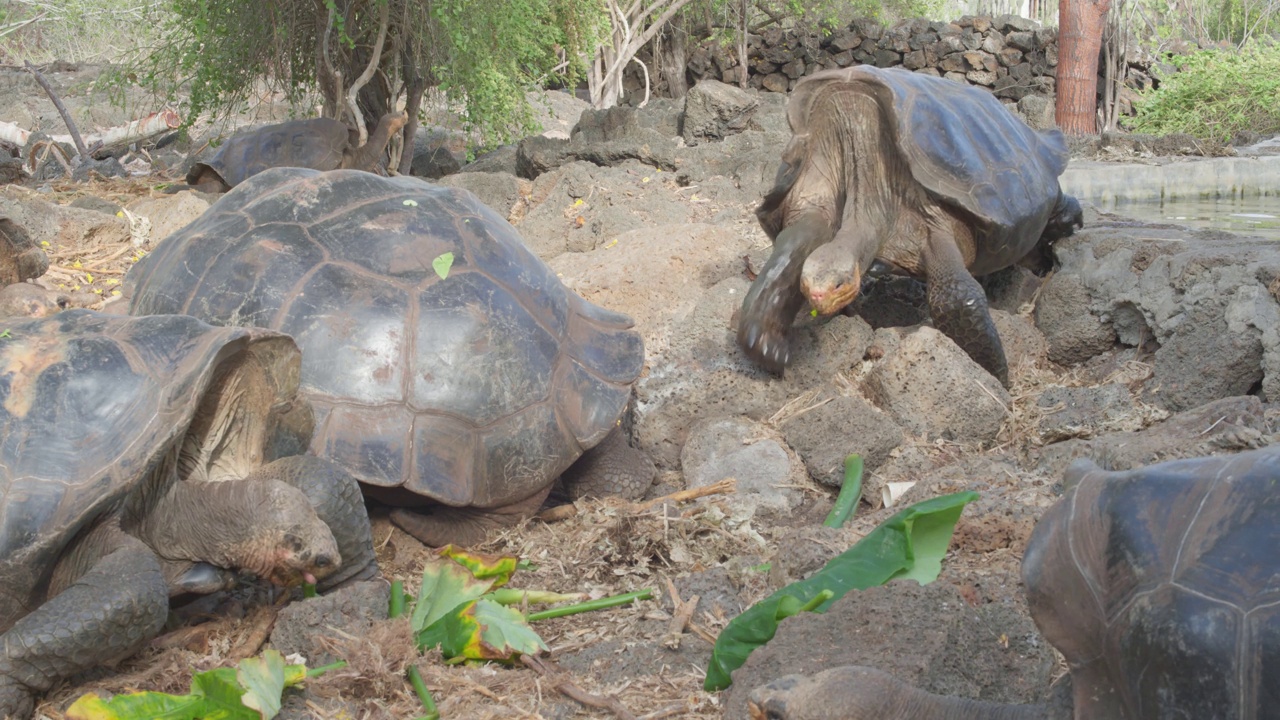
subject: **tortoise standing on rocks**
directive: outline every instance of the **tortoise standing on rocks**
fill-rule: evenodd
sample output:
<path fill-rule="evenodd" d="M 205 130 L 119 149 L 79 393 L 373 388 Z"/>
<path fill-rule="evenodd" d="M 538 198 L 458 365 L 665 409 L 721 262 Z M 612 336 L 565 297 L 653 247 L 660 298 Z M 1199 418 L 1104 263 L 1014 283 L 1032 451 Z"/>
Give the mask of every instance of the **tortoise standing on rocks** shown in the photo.
<path fill-rule="evenodd" d="M 311 428 L 296 392 L 300 352 L 289 337 L 261 329 L 217 328 L 185 316 L 123 317 L 72 309 L 47 319 L 6 320 L 0 343 L 0 717 L 29 718 L 35 696 L 75 673 L 133 653 L 163 628 L 172 595 L 222 590 L 241 569 L 282 584 L 323 579 L 325 585 L 367 577 L 377 571 L 367 522 L 356 482 L 331 464 L 311 457 L 272 458 Z"/>
<path fill-rule="evenodd" d="M 816 73 L 798 82 L 787 107 L 793 137 L 783 153 L 776 183 L 757 209 L 759 221 L 774 243 L 773 253 L 745 297 L 736 336 L 745 353 L 771 371 L 781 372 L 790 361 L 789 331 L 806 298 L 817 314 L 831 314 L 844 308 L 859 294 L 863 278 L 892 272 L 924 278 L 928 286 L 927 300 L 935 327 L 950 337 L 978 363 L 1007 385 L 1007 361 L 976 277 L 1016 264 L 1041 242 L 1069 235 L 1083 222 L 1079 203 L 1060 189 L 1058 178 L 1067 165 L 1068 149 L 1060 131 L 1036 132 L 1003 107 L 991 94 L 965 84 L 895 68 L 855 67 Z"/>
<path fill-rule="evenodd" d="M 1022 574 L 1033 618 L 1046 639 L 1063 653 L 1069 667 L 1075 719 L 1134 720 L 1173 718 L 1256 720 L 1280 717 L 1280 494 L 1280 446 L 1232 455 L 1171 461 L 1125 472 L 1105 472 L 1086 460 L 1078 461 L 1066 472 L 1067 492 L 1039 521 L 1024 555 Z M 1072 712 L 1039 705 L 1001 705 L 927 694 L 870 668 L 842 667 L 810 677 L 788 676 L 754 690 L 751 702 L 753 718 L 775 720 L 903 720 L 921 718 L 984 720 L 1071 717 Z"/>
<path fill-rule="evenodd" d="M 616 430 L 644 361 L 643 342 L 629 317 L 600 308 L 572 292 L 527 247 L 511 225 L 466 190 L 436 186 L 412 177 L 385 178 L 369 173 L 278 168 L 259 174 L 218 200 L 202 217 L 168 238 L 131 270 L 125 282 L 131 314 L 182 313 L 216 324 L 264 326 L 291 334 L 303 350 L 302 386 L 317 415 L 310 452 L 343 465 L 364 483 L 368 494 L 397 507 L 392 521 L 426 544 L 483 542 L 489 527 L 512 524 L 536 512 L 555 481 L 585 451 L 592 450 L 586 481 L 640 493 L 653 478 L 653 465 Z M 432 511 L 417 512 L 409 508 L 434 504 Z"/>
<path fill-rule="evenodd" d="M 267 126 L 233 135 L 209 161 L 195 163 L 187 173 L 186 184 L 194 189 L 211 193 L 224 193 L 260 172 L 273 167 L 299 167 L 324 171 L 341 168 L 371 171 L 376 167 L 389 141 L 407 122 L 407 113 L 400 111 L 384 115 L 364 145 L 358 145 L 358 136 L 355 131 L 336 119 L 326 118 L 301 119 Z"/>

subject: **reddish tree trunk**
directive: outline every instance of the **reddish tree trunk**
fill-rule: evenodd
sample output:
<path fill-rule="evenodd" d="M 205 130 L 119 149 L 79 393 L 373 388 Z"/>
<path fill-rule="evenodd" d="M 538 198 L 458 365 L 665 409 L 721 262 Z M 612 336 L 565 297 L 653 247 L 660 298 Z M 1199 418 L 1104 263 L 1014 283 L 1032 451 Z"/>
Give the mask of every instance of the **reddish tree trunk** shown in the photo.
<path fill-rule="evenodd" d="M 1096 133 L 1097 87 L 1098 63 L 1106 14 L 1111 6 L 1111 0 L 1061 0 L 1059 7 L 1059 59 L 1057 67 L 1055 116 L 1059 128 L 1069 136 Z"/>

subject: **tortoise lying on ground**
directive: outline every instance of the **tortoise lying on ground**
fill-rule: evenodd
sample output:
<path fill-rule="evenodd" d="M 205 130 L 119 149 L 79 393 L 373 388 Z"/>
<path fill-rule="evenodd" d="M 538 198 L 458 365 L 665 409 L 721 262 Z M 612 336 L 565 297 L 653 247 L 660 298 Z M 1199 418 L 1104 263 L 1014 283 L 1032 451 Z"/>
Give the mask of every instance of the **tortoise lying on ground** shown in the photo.
<path fill-rule="evenodd" d="M 71 300 L 67 296 L 27 282 L 44 274 L 50 265 L 48 257 L 23 228 L 8 218 L 0 216 L 0 317 L 42 317 L 67 308 Z"/>
<path fill-rule="evenodd" d="M 1280 717 L 1280 485 L 1280 445 L 1234 455 L 1172 461 L 1125 472 L 1105 472 L 1087 461 L 1077 461 L 1066 474 L 1067 493 L 1041 518 L 1026 549 L 1022 570 L 1032 616 L 1046 639 L 1062 652 L 1069 666 L 1075 718 L 1131 720 L 1174 718 L 1255 720 Z M 753 717 L 774 720 L 901 720 L 921 718 L 988 720 L 1071 716 L 1041 705 L 1005 706 L 926 694 L 870 668 L 846 667 L 828 670 L 812 678 L 789 676 L 754 690 L 751 703 Z"/>
<path fill-rule="evenodd" d="M 898 69 L 862 66 L 816 73 L 798 83 L 787 105 L 793 137 L 783 153 L 775 185 L 756 210 L 761 225 L 774 242 L 774 250 L 744 300 L 736 337 L 746 354 L 773 372 L 781 372 L 790 360 L 788 333 L 806 299 L 819 314 L 837 313 L 858 295 L 864 276 L 893 272 L 925 278 L 928 285 L 928 302 L 934 325 L 1007 386 L 1007 363 L 981 287 L 974 278 L 1017 263 L 1041 242 L 1069 235 L 1083 222 L 1078 201 L 1062 193 L 1057 179 L 1067 164 L 1068 150 L 1060 131 L 1036 132 L 1003 107 L 990 93 L 953 81 Z"/>
<path fill-rule="evenodd" d="M 44 320 L 6 320 L 0 344 L 0 717 L 29 718 L 34 699 L 65 677 L 134 652 L 163 628 L 172 595 L 221 590 L 234 580 L 233 571 L 246 570 L 284 584 L 323 577 L 327 585 L 376 573 L 368 523 L 354 479 L 323 460 L 293 456 L 264 464 L 291 433 L 310 429 L 296 418 L 299 352 L 289 337 L 260 329 L 216 328 L 185 316 L 119 317 L 75 309 Z"/>
<path fill-rule="evenodd" d="M 600 308 L 568 290 L 503 219 L 465 190 L 436 186 L 411 177 L 386 178 L 362 172 L 274 169 L 256 176 L 217 201 L 201 218 L 168 238 L 130 271 L 125 284 L 132 314 L 184 313 L 218 324 L 259 325 L 291 334 L 303 350 L 302 385 L 318 417 L 310 452 L 340 463 L 364 483 L 368 494 L 398 507 L 392 521 L 427 544 L 482 542 L 488 526 L 513 523 L 536 512 L 559 475 L 584 452 L 595 448 L 590 481 L 619 483 L 640 492 L 652 481 L 653 465 L 614 432 L 644 360 L 642 340 L 629 317 Z M 405 508 L 434 503 L 449 507 L 422 514 Z"/>
<path fill-rule="evenodd" d="M 364 145 L 358 145 L 358 135 L 344 123 L 330 118 L 301 119 L 267 126 L 233 135 L 209 161 L 193 164 L 186 177 L 187 186 L 204 192 L 224 193 L 256 174 L 273 167 L 299 167 L 324 171 L 340 168 L 373 171 L 390 140 L 407 123 L 407 113 L 401 111 L 384 115 Z"/>

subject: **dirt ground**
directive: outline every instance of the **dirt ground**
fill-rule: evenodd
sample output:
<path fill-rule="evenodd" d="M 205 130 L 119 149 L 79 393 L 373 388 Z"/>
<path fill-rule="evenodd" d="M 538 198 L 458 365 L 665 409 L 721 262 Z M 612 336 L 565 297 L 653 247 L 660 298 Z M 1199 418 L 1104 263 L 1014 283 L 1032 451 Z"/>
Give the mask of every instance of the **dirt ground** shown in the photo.
<path fill-rule="evenodd" d="M 656 596 L 629 606 L 540 622 L 536 628 L 565 674 L 551 677 L 523 667 L 444 665 L 437 651 L 420 657 L 409 641 L 406 623 L 387 621 L 366 634 L 339 639 L 333 652 L 350 666 L 308 683 L 306 694 L 293 693 L 285 712 L 294 717 L 353 718 L 409 718 L 422 713 L 404 674 L 408 663 L 417 664 L 444 718 L 623 718 L 614 708 L 589 706 L 572 700 L 561 690 L 566 682 L 599 698 L 612 698 L 635 718 L 721 718 L 723 697 L 701 690 L 713 639 L 733 615 L 774 591 L 770 564 L 814 551 L 818 562 L 850 546 L 899 508 L 862 509 L 848 528 L 805 541 L 805 530 L 819 526 L 834 500 L 834 491 L 806 482 L 803 506 L 788 516 L 760 516 L 747 523 L 734 522 L 718 496 L 683 504 L 665 503 L 643 511 L 616 500 L 580 500 L 572 517 L 554 522 L 533 519 L 493 539 L 479 551 L 517 555 L 537 567 L 517 573 L 512 586 L 605 596 L 647 588 Z M 266 640 L 279 607 L 264 588 L 251 588 L 192 609 L 150 647 L 115 670 L 59 686 L 39 705 L 37 717 L 60 720 L 67 705 L 84 692 L 118 693 L 146 689 L 186 693 L 192 673 L 258 653 Z M 1036 517 L 986 512 L 975 521 L 962 516 L 941 580 L 954 584 L 969 603 L 1020 603 L 1017 575 L 1022 549 Z M 1051 368 L 1024 372 L 1014 377 L 1012 416 L 995 447 L 982 448 L 916 439 L 900 450 L 936 467 L 972 456 L 1024 458 L 1040 444 L 1033 427 L 1043 410 L 1035 405 L 1041 388 L 1049 382 L 1072 385 L 1074 375 Z M 45 280 L 79 296 L 81 304 L 96 308 L 117 292 L 121 279 L 142 252 L 126 239 L 71 247 L 46 246 L 53 265 Z M 111 203 L 120 207 L 142 198 L 163 196 L 156 176 L 86 182 L 54 182 L 39 190 L 17 190 L 60 205 Z M 374 538 L 384 576 L 416 589 L 428 549 L 390 524 L 383 510 L 373 507 Z M 672 615 L 671 588 L 685 598 L 698 593 L 703 599 L 676 651 L 662 645 Z M 1002 496 L 1019 495 L 1020 506 L 1046 508 L 1056 496 L 1052 480 L 1010 478 Z M 725 207 L 669 183 L 638 184 L 634 192 L 671 192 L 691 204 L 690 217 L 713 218 Z M 668 473 L 652 488 L 650 498 L 684 487 L 678 474 Z M 1122 369 L 1141 381 L 1141 362 Z M 964 476 L 956 476 L 951 490 L 966 489 Z"/>

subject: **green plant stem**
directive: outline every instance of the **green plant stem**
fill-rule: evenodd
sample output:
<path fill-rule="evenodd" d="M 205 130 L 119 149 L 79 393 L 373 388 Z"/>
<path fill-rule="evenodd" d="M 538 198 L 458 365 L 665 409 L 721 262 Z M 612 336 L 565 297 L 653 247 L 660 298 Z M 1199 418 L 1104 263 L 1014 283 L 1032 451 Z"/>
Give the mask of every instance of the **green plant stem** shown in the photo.
<path fill-rule="evenodd" d="M 577 604 L 555 608 L 529 614 L 526 619 L 530 622 L 609 608 L 626 604 L 638 599 L 652 599 L 653 595 L 651 589 L 646 589 Z"/>
<path fill-rule="evenodd" d="M 317 593 L 315 585 L 308 583 L 303 583 L 303 597 L 308 599 L 317 597 Z"/>
<path fill-rule="evenodd" d="M 855 453 L 847 456 L 844 465 L 844 476 L 842 486 L 834 505 L 823 524 L 828 527 L 840 528 L 852 517 L 861 497 L 863 477 L 863 460 L 860 454 Z"/>
<path fill-rule="evenodd" d="M 404 585 L 402 580 L 394 580 L 391 585 L 388 618 L 395 619 L 404 613 L 405 609 L 405 598 Z"/>
<path fill-rule="evenodd" d="M 410 665 L 407 672 L 411 684 L 415 692 L 426 711 L 426 715 L 420 716 L 419 720 L 438 720 L 440 716 L 438 711 L 425 683 L 416 665 Z"/>
<path fill-rule="evenodd" d="M 800 613 L 808 612 L 812 612 L 818 607 L 829 600 L 834 596 L 834 592 L 829 589 L 824 589 L 808 602 L 800 608 Z"/>
<path fill-rule="evenodd" d="M 306 670 L 306 677 L 310 678 L 319 676 L 327 672 L 343 668 L 348 665 L 346 661 L 337 661 L 337 662 Z"/>

